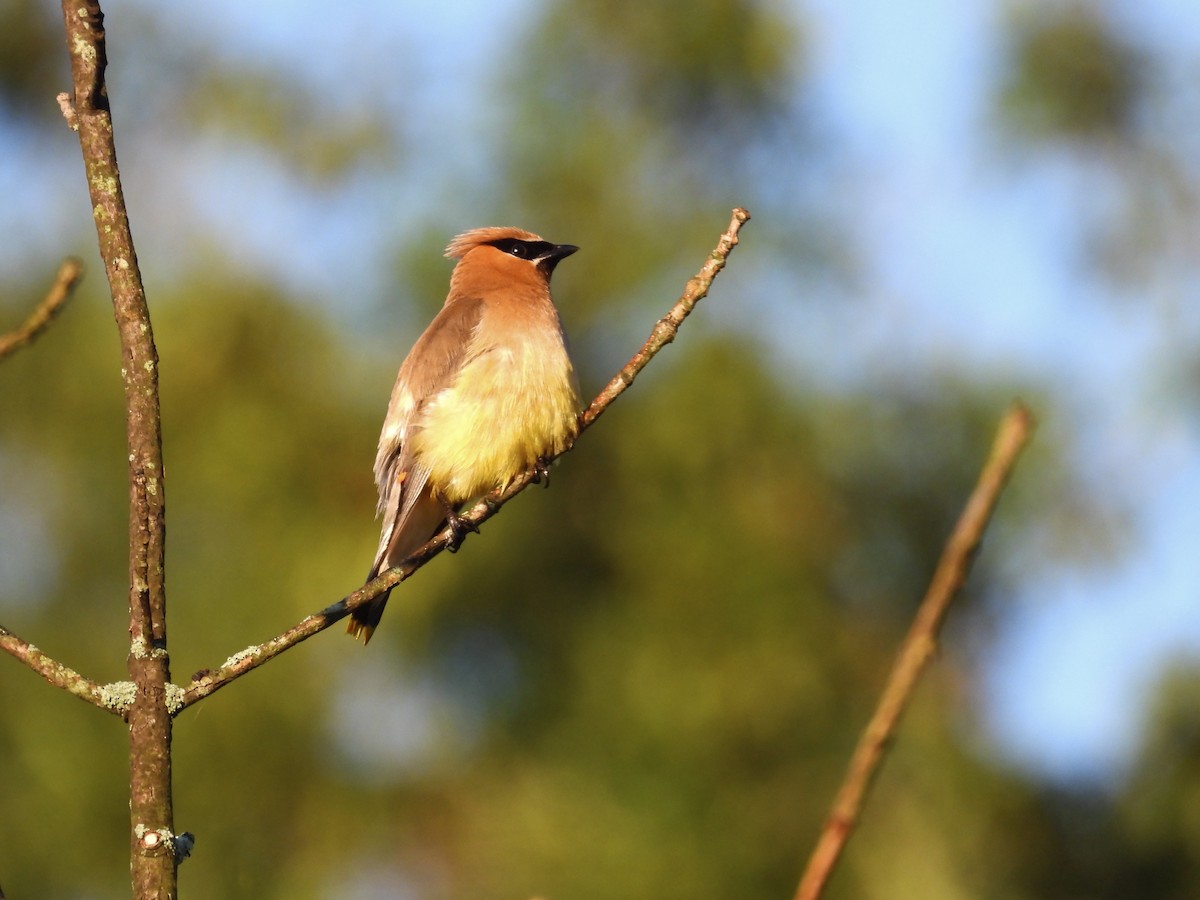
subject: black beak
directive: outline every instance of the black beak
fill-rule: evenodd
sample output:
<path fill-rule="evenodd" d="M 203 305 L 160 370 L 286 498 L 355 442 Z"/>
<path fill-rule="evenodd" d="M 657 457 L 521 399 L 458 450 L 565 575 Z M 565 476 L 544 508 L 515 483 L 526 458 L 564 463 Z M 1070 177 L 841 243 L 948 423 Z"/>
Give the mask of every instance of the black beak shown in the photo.
<path fill-rule="evenodd" d="M 554 245 L 539 258 L 537 266 L 549 275 L 560 261 L 578 251 L 579 247 L 575 245 L 562 244 L 560 245 Z"/>

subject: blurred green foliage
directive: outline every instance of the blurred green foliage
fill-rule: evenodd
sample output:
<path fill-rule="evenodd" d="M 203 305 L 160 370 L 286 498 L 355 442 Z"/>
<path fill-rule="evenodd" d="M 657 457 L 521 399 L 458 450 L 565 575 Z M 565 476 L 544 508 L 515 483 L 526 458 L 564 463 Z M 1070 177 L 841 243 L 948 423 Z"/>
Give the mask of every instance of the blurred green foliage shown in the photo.
<path fill-rule="evenodd" d="M 789 896 L 912 609 L 986 450 L 996 416 L 1017 385 L 938 380 L 831 397 L 786 380 L 757 341 L 712 327 L 711 305 L 764 316 L 748 264 L 756 240 L 803 259 L 819 258 L 810 212 L 769 196 L 727 271 L 680 337 L 555 470 L 552 491 L 525 494 L 454 557 L 443 556 L 398 590 L 371 648 L 325 633 L 185 713 L 176 724 L 176 825 L 197 834 L 196 854 L 181 869 L 182 892 L 201 897 L 725 898 Z M 787 10 L 768 3 L 715 1 L 698 4 L 550 3 L 499 85 L 517 128 L 498 135 L 496 211 L 586 247 L 555 278 L 588 387 L 607 379 L 703 260 L 749 173 L 710 149 L 743 140 L 777 152 L 779 135 L 804 132 L 788 102 L 804 70 L 804 30 Z M 372 449 L 394 370 L 413 335 L 395 335 L 386 349 L 220 260 L 203 260 L 152 287 L 163 392 L 172 657 L 177 682 L 357 588 L 374 548 Z M 1046 787 L 1004 767 L 981 749 L 967 662 L 953 643 L 921 689 L 830 898 L 1188 897 L 1197 893 L 1195 673 L 1180 672 L 1150 724 L 1134 775 L 1118 795 Z M 121 679 L 125 644 L 125 483 L 118 350 L 96 265 L 79 297 L 42 341 L 0 369 L 0 616 L 6 625 L 99 680 Z M 127 893 L 124 733 L 119 724 L 0 662 L 0 881 L 13 898 L 120 897 Z M 319 177 L 351 169 L 389 146 L 353 116 L 314 142 L 280 76 L 262 68 L 208 74 L 196 128 L 227 129 L 285 151 L 280 161 Z M 1129 98 L 1103 73 L 1124 72 L 1125 56 L 1072 19 L 1026 38 L 1013 83 L 1064 84 L 1052 109 L 1082 108 L 1064 127 L 1092 132 L 1127 120 Z M 1021 470 L 956 621 L 987 630 L 978 608 L 1006 588 L 1020 528 L 1049 519 L 1075 535 L 1046 534 L 1046 546 L 1070 547 L 1087 525 L 1055 521 L 1042 507 L 1076 488 L 1048 434 Z M 439 298 L 449 266 L 433 262 L 446 235 L 397 248 L 413 297 Z M 33 304 L 39 284 L 5 280 L 6 322 Z M 5 73 L 6 85 L 40 77 L 41 53 Z M 788 145 L 782 168 L 803 165 L 807 147 Z M 391 335 L 402 312 L 389 309 L 373 325 Z"/>
<path fill-rule="evenodd" d="M 1003 99 L 1009 116 L 1033 137 L 1090 139 L 1121 138 L 1133 124 L 1133 118 L 1145 74 L 1145 64 L 1140 54 L 1116 33 L 1091 3 L 1066 3 L 1028 9 L 1013 31 L 1011 52 L 1015 58 Z"/>
<path fill-rule="evenodd" d="M 274 164 L 300 173 L 317 189 L 364 167 L 396 158 L 399 150 L 385 129 L 385 123 L 371 117 L 375 110 L 363 106 L 350 110 L 339 110 L 323 104 L 313 93 L 281 81 L 275 73 L 239 69 L 234 71 L 220 70 L 197 60 L 196 80 L 190 81 L 183 101 L 192 113 L 194 123 L 205 131 L 233 137 L 270 152 Z"/>
<path fill-rule="evenodd" d="M 7 0 L 0 7 L 0 109 L 38 120 L 42 124 L 59 116 L 57 109 L 45 94 L 45 86 L 49 80 L 69 70 L 65 54 L 58 52 L 63 43 L 61 14 L 53 4 L 40 3 L 35 0 Z"/>

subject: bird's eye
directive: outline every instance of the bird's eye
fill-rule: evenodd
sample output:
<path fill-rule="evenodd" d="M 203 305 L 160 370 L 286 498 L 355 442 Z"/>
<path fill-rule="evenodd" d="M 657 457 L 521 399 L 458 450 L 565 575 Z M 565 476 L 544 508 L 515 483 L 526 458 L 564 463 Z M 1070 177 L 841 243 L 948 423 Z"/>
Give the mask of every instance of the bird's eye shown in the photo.
<path fill-rule="evenodd" d="M 515 239 L 503 239 L 492 243 L 496 248 L 502 252 L 513 256 L 520 259 L 527 260 L 533 258 L 532 248 L 528 242 Z"/>

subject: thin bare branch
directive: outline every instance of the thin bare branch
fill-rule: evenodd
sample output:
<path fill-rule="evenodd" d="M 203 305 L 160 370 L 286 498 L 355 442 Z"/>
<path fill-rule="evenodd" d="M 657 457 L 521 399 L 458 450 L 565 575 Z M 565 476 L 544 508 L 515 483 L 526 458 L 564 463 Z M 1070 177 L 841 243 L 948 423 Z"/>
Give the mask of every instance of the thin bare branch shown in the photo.
<path fill-rule="evenodd" d="M 945 546 L 924 599 L 901 646 L 875 712 L 861 736 L 821 834 L 795 894 L 795 900 L 818 900 L 859 819 L 866 794 L 874 780 L 918 679 L 936 651 L 938 635 L 950 605 L 964 583 L 995 506 L 1021 452 L 1031 436 L 1033 424 L 1030 412 L 1019 403 L 1007 412 L 1001 422 L 990 453 L 965 508 Z"/>
<path fill-rule="evenodd" d="M 704 298 L 716 277 L 724 267 L 731 251 L 738 244 L 740 228 L 751 218 L 746 209 L 738 208 L 733 211 L 731 222 L 702 268 L 687 284 L 683 293 L 668 313 L 655 326 L 646 342 L 622 369 L 611 380 L 584 412 L 581 418 L 581 432 L 588 427 L 631 385 L 638 374 L 657 353 L 673 340 L 683 322 L 700 300 Z"/>
<path fill-rule="evenodd" d="M 135 898 L 176 897 L 176 857 L 167 839 L 173 832 L 171 769 L 171 717 L 166 706 L 170 674 L 167 650 L 165 574 L 165 492 L 158 382 L 158 357 L 122 189 L 105 76 L 107 62 L 103 14 L 98 0 L 61 0 L 71 68 L 73 99 L 59 100 L 69 125 L 78 132 L 93 216 L 121 342 L 130 492 L 129 539 L 129 629 L 131 641 L 126 665 L 135 689 L 127 714 L 130 740 L 131 873 Z"/>
<path fill-rule="evenodd" d="M 17 350 L 30 344 L 51 324 L 70 298 L 83 273 L 82 263 L 76 258 L 67 258 L 60 266 L 50 290 L 21 326 L 7 333 L 0 335 L 0 361 Z"/>
<path fill-rule="evenodd" d="M 308 617 L 269 641 L 248 647 L 231 657 L 218 668 L 199 673 L 185 690 L 177 712 L 210 695 L 234 680 L 328 627 L 408 577 L 447 547 L 453 533 L 447 528 L 401 565 L 386 571 L 343 599 Z M 610 381 L 580 416 L 580 433 L 587 429 L 633 382 L 638 374 L 657 353 L 673 340 L 682 323 L 700 300 L 704 298 L 738 241 L 739 230 L 751 217 L 745 209 L 734 209 L 730 223 L 701 269 L 687 284 L 680 298 L 655 326 L 643 346 Z M 476 527 L 497 513 L 502 506 L 533 483 L 536 473 L 531 470 L 519 476 L 503 490 L 495 492 L 477 504 L 461 518 Z"/>
<path fill-rule="evenodd" d="M 52 685 L 62 689 L 98 707 L 120 716 L 122 712 L 120 705 L 107 693 L 103 687 L 49 656 L 36 647 L 0 625 L 0 648 L 30 668 Z"/>

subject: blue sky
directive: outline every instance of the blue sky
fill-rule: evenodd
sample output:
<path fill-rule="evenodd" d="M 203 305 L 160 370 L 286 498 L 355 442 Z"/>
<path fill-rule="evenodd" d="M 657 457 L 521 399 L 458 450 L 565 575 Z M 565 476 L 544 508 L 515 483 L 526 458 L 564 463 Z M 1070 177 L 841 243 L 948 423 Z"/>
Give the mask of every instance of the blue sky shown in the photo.
<path fill-rule="evenodd" d="M 1200 306 L 1194 260 L 1181 257 L 1144 285 L 1116 289 L 1082 265 L 1079 219 L 1102 215 L 1112 186 L 1099 166 L 1089 171 L 1062 154 L 1014 160 L 994 127 L 989 94 L 1003 52 L 995 37 L 1008 8 L 1000 3 L 917 0 L 905 4 L 814 0 L 803 7 L 811 41 L 814 110 L 844 150 L 849 228 L 863 263 L 863 296 L 852 306 L 810 303 L 788 313 L 812 337 L 779 352 L 803 353 L 802 370 L 836 388 L 893 366 L 899 373 L 935 363 L 986 379 L 996 373 L 1051 384 L 1056 403 L 1043 427 L 1076 435 L 1083 478 L 1130 510 L 1127 544 L 1118 558 L 1051 573 L 1013 600 L 983 666 L 988 723 L 1001 751 L 1038 772 L 1064 778 L 1113 776 L 1128 759 L 1155 680 L 1172 660 L 1200 654 L 1200 555 L 1191 547 L 1200 525 L 1200 441 L 1195 414 L 1172 400 L 1170 355 L 1200 347 Z M 531 18 L 532 0 L 448 3 L 410 15 L 385 0 L 349 5 L 330 17 L 328 7 L 276 0 L 250 4 L 222 0 L 202 7 L 180 6 L 161 22 L 165 31 L 205 39 L 239 61 L 267 58 L 295 68 L 310 89 L 349 109 L 359 105 L 402 122 L 405 151 L 484 183 L 488 160 L 472 155 L 472 136 L 488 130 L 488 79 Z M 223 224 L 227 256 L 291 282 L 316 302 L 345 290 L 348 270 L 354 295 L 369 299 L 381 292 L 394 242 L 417 224 L 399 215 L 445 185 L 395 183 L 382 192 L 371 176 L 328 190 L 302 192 L 253 154 L 160 133 L 147 151 L 128 136 L 119 141 L 140 254 L 149 277 L 185 236 L 189 216 Z M 0 123 L 0 190 L 11 200 L 0 213 L 6 233 L 24 236 L 0 251 L 5 266 L 31 255 L 57 256 L 63 236 L 91 225 L 53 185 L 77 164 L 72 142 L 34 147 Z M 1196 14 L 1187 0 L 1151 0 L 1106 6 L 1138 41 L 1160 49 L 1181 73 L 1200 48 Z M 121 3 L 109 3 L 107 11 L 115 97 L 137 68 L 123 72 Z M 714 233 L 724 225 L 724 209 L 714 212 Z M 187 194 L 175 197 L 185 168 Z"/>
<path fill-rule="evenodd" d="M 1097 210 L 1088 192 L 1105 189 L 1102 173 L 1082 173 L 1054 154 L 1019 168 L 1006 161 L 991 124 L 988 93 L 1000 59 L 995 27 L 1005 13 L 999 4 L 925 0 L 907 4 L 816 2 L 809 6 L 816 16 L 821 104 L 866 162 L 869 202 L 859 223 L 874 275 L 873 303 L 885 307 L 879 333 L 867 341 L 881 349 L 903 322 L 910 350 L 925 358 L 957 357 L 959 368 L 1028 373 L 1052 385 L 1059 402 L 1044 427 L 1074 431 L 1087 481 L 1130 509 L 1128 544 L 1120 558 L 1049 576 L 1013 601 L 985 667 L 989 722 L 1002 750 L 1038 771 L 1064 778 L 1112 776 L 1128 761 L 1154 685 L 1166 665 L 1200 652 L 1200 557 L 1191 546 L 1200 529 L 1200 440 L 1193 415 L 1164 396 L 1162 353 L 1189 347 L 1171 328 L 1196 338 L 1200 321 L 1193 269 L 1173 273 L 1192 279 L 1191 292 L 1135 290 L 1124 296 L 1080 266 L 1078 221 Z M 1196 45 L 1195 12 L 1179 2 L 1108 5 L 1130 33 L 1181 64 Z"/>

